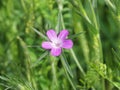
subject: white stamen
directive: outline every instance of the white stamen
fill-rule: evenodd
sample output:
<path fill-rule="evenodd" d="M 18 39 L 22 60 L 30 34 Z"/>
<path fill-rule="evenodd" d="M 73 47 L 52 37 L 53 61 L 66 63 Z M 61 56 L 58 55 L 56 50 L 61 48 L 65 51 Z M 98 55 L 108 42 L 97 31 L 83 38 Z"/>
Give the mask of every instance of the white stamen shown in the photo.
<path fill-rule="evenodd" d="M 52 42 L 52 46 L 55 48 L 60 48 L 62 45 L 62 41 L 58 39 L 56 39 Z"/>

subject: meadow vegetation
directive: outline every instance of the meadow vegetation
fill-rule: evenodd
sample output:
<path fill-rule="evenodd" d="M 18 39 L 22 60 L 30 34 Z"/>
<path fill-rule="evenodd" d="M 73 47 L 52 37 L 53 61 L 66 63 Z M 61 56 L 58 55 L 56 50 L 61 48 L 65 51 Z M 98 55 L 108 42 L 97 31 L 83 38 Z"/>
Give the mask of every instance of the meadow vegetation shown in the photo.
<path fill-rule="evenodd" d="M 0 90 L 120 90 L 120 0 L 0 0 Z M 61 30 L 66 29 L 70 32 L 68 38 L 72 39 L 74 44 L 72 49 L 68 50 L 63 49 L 62 54 L 59 56 L 55 57 L 50 54 L 48 49 L 47 51 L 41 47 L 41 43 L 46 40 L 46 32 L 50 29 L 55 29 L 58 34 Z"/>

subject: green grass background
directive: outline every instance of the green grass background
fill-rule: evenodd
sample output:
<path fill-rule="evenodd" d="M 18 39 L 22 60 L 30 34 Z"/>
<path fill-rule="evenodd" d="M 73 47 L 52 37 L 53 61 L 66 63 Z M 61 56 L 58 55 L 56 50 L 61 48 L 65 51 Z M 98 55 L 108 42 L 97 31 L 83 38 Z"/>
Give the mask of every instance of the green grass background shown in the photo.
<path fill-rule="evenodd" d="M 0 90 L 120 90 L 120 0 L 0 0 Z M 37 34 L 35 31 L 38 30 L 41 34 L 45 35 L 46 31 L 52 29 L 59 31 L 63 29 L 67 29 L 70 33 L 69 38 L 73 39 L 74 45 L 71 50 L 64 50 L 60 57 L 53 57 L 47 52 L 41 48 L 41 43 L 45 40 L 42 36 Z M 30 27 L 36 28 L 34 30 Z"/>

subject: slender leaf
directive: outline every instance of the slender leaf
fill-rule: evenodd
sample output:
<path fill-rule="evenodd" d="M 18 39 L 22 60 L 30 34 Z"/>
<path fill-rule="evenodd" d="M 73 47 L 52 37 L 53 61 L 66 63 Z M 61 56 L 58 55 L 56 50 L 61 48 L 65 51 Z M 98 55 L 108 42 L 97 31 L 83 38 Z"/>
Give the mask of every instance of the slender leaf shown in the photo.
<path fill-rule="evenodd" d="M 76 90 L 75 83 L 74 85 L 73 79 L 71 79 L 69 75 L 66 67 L 65 64 L 64 60 L 65 60 L 63 56 L 61 54 L 60 58 L 61 56 L 61 61 L 63 65 L 63 67 L 65 71 L 67 77 L 74 90 Z"/>
<path fill-rule="evenodd" d="M 86 32 L 81 32 L 73 35 L 71 35 L 67 38 L 72 39 L 73 39 L 79 36 L 80 35 L 85 33 Z"/>
<path fill-rule="evenodd" d="M 73 78 L 73 73 L 69 64 L 68 63 L 66 58 L 64 54 L 62 55 L 61 56 L 62 63 L 71 77 Z"/>
<path fill-rule="evenodd" d="M 83 75 L 85 75 L 85 73 L 83 69 L 78 60 L 72 48 L 70 51 L 73 57 L 73 58 L 76 63 L 76 64 L 81 72 L 82 72 Z"/>
<path fill-rule="evenodd" d="M 38 59 L 35 63 L 32 64 L 32 68 L 33 67 L 37 66 L 42 59 L 48 55 L 48 51 L 45 51 Z"/>
<path fill-rule="evenodd" d="M 48 40 L 47 37 L 36 29 L 34 28 L 32 28 L 36 33 L 45 39 Z"/>

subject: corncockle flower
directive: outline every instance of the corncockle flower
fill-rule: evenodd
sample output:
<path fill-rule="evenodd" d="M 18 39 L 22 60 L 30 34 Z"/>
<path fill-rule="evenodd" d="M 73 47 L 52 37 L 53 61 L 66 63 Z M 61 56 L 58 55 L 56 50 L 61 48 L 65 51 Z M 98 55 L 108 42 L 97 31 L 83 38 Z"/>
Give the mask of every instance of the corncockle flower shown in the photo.
<path fill-rule="evenodd" d="M 47 33 L 46 33 L 49 39 L 49 41 L 44 41 L 42 44 L 42 48 L 47 49 L 45 50 L 50 50 L 51 55 L 54 56 L 59 56 L 61 54 L 62 50 L 62 48 L 68 49 L 72 48 L 73 44 L 72 40 L 68 39 L 67 38 L 68 34 L 69 34 L 68 30 L 63 30 L 57 35 L 55 31 L 53 30 L 48 30 Z"/>

